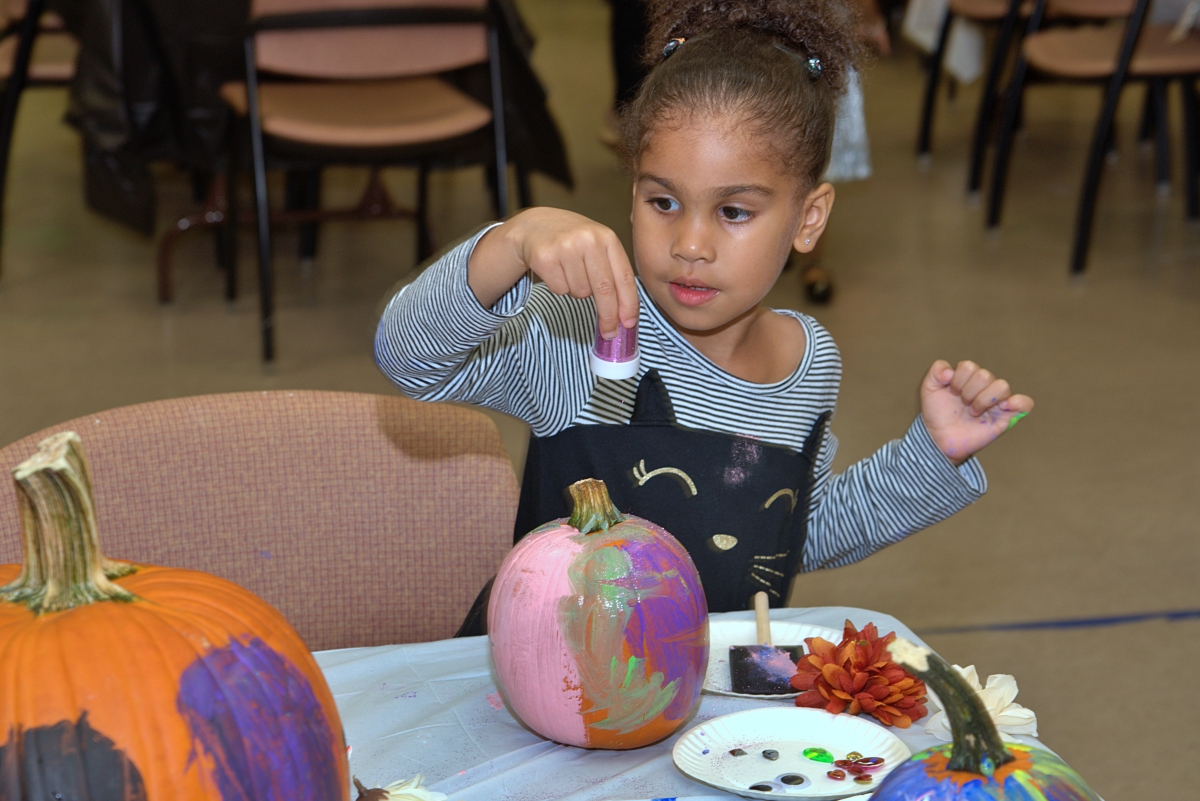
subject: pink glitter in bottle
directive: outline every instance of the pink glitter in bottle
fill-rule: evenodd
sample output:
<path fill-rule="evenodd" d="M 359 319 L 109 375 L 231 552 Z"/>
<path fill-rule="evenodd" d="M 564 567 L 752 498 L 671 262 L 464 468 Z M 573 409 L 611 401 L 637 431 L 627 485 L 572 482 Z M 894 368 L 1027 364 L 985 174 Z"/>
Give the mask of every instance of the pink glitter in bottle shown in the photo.
<path fill-rule="evenodd" d="M 637 327 L 626 328 L 622 325 L 618 327 L 617 335 L 611 340 L 604 339 L 598 328 L 590 361 L 593 373 L 600 377 L 617 380 L 631 378 L 637 375 L 640 359 L 637 344 Z"/>

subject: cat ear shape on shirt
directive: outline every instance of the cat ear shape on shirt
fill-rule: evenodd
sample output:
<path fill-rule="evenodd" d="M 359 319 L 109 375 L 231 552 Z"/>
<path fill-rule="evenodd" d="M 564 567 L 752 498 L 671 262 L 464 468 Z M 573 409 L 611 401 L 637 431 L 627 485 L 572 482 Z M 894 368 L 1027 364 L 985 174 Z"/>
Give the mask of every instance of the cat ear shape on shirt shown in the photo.
<path fill-rule="evenodd" d="M 655 426 L 676 426 L 677 421 L 668 391 L 656 369 L 650 368 L 640 379 L 635 399 L 634 410 L 630 420 L 630 425 Z"/>

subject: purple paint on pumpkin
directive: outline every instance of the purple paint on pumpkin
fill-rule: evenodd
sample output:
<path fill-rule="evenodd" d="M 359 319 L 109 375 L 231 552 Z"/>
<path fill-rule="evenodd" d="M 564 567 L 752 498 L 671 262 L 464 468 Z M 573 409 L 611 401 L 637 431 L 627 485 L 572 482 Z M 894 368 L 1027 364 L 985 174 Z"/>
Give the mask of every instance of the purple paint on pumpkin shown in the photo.
<path fill-rule="evenodd" d="M 213 777 L 223 801 L 325 801 L 343 796 L 334 746 L 337 740 L 307 678 L 293 665 L 257 637 L 245 643 L 235 640 L 198 658 L 182 673 L 176 707 L 189 725 L 197 748 L 209 753 L 214 764 Z"/>
<path fill-rule="evenodd" d="M 707 655 L 705 603 L 701 587 L 686 580 L 692 574 L 687 565 L 689 558 L 681 547 L 669 550 L 660 546 L 646 547 L 647 543 L 630 539 L 622 548 L 630 561 L 635 575 L 658 578 L 652 585 L 639 581 L 640 601 L 625 627 L 624 640 L 631 654 L 645 660 L 663 673 L 667 682 L 680 678 L 680 688 L 663 715 L 670 720 L 680 720 L 690 712 L 704 675 L 704 670 L 695 671 L 697 651 Z"/>

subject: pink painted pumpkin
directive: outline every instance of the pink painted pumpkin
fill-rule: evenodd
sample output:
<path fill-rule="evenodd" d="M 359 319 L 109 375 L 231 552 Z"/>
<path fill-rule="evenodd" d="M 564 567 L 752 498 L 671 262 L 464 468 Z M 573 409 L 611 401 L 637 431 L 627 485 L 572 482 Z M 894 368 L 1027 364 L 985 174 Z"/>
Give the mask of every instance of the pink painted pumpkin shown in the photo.
<path fill-rule="evenodd" d="M 622 515 L 613 507 L 603 482 L 589 478 L 570 487 L 575 506 L 572 517 L 547 523 L 524 537 L 505 559 L 493 584 L 487 626 L 501 692 L 514 713 L 534 731 L 557 742 L 589 748 L 631 749 L 657 742 L 677 730 L 697 706 L 708 660 L 707 606 L 697 571 L 685 548 L 666 531 L 645 519 Z"/>

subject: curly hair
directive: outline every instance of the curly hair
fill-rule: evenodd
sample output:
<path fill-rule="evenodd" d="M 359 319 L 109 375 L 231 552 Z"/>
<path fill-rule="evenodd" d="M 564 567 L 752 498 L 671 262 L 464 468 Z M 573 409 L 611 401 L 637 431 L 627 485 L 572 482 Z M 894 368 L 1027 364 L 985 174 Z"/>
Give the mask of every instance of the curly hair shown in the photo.
<path fill-rule="evenodd" d="M 863 51 L 856 35 L 857 7 L 847 0 L 647 0 L 650 22 L 645 59 L 652 68 L 635 97 L 622 110 L 621 149 L 628 165 L 633 165 L 658 126 L 701 115 L 737 114 L 739 125 L 773 145 L 784 170 L 798 175 L 806 187 L 816 186 L 828 165 L 836 113 L 836 103 Z M 675 38 L 685 40 L 667 58 L 664 46 Z M 812 57 L 820 61 L 820 75 L 814 78 L 808 62 Z"/>

